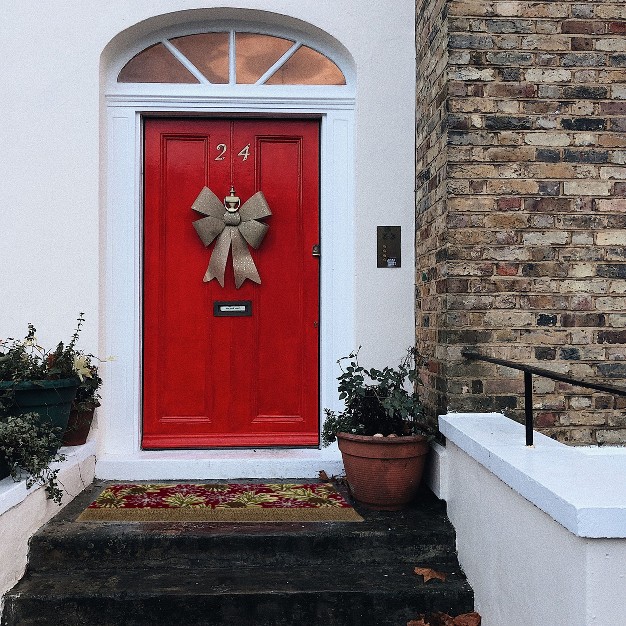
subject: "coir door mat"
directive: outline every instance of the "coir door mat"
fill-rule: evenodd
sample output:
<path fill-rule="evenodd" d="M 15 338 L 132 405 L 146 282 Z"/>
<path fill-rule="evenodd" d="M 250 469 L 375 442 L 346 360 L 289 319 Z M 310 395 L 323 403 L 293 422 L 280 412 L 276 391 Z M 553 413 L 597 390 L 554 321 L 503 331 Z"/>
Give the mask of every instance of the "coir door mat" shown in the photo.
<path fill-rule="evenodd" d="M 173 521 L 192 522 L 362 522 L 363 518 L 350 506 L 339 492 L 330 483 L 306 484 L 197 484 L 186 483 L 177 485 L 165 484 L 117 484 L 107 487 L 89 507 L 78 517 L 77 521 L 124 522 L 169 522 Z"/>

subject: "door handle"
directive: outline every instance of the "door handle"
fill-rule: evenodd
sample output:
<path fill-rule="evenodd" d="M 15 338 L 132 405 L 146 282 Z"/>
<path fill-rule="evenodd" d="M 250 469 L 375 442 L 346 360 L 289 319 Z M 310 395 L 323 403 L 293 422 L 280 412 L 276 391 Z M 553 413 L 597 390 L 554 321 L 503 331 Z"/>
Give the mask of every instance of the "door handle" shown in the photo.
<path fill-rule="evenodd" d="M 315 244 L 312 249 L 312 256 L 315 257 L 321 257 L 321 249 L 320 244 Z"/>

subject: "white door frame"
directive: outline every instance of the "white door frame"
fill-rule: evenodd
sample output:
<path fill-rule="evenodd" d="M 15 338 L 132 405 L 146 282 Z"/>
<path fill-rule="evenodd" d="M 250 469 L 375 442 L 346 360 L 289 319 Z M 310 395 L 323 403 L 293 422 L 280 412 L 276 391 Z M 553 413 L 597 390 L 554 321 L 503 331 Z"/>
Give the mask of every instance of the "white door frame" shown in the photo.
<path fill-rule="evenodd" d="M 96 473 L 99 478 L 136 480 L 198 478 L 315 477 L 321 469 L 338 474 L 342 466 L 336 444 L 326 449 L 307 448 L 141 451 L 142 259 L 142 115 L 156 115 L 311 117 L 321 118 L 320 155 L 321 284 L 320 291 L 321 326 L 320 331 L 320 407 L 338 408 L 336 385 L 337 360 L 354 349 L 355 324 L 354 285 L 354 93 L 351 88 L 311 87 L 219 86 L 219 93 L 174 94 L 178 85 L 164 85 L 167 94 L 155 95 L 155 85 L 148 85 L 143 92 L 110 93 L 106 97 L 105 209 L 101 225 L 105 247 L 102 266 L 103 302 L 101 309 L 105 353 L 117 359 L 107 370 L 98 422 L 100 435 Z"/>

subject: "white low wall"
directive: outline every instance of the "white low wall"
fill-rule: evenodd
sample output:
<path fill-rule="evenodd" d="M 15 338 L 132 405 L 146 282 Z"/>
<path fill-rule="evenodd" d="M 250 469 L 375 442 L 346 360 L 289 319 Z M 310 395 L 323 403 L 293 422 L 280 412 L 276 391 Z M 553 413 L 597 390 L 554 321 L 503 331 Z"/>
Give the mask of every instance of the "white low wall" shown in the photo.
<path fill-rule="evenodd" d="M 456 530 L 460 562 L 474 590 L 476 610 L 481 614 L 484 626 L 554 626 L 611 625 L 626 622 L 626 449 L 570 448 L 536 432 L 534 448 L 525 447 L 524 427 L 499 414 L 457 414 L 440 417 L 440 428 L 447 440 L 446 448 L 435 446 L 430 482 L 435 492 L 447 501 L 449 516 Z"/>
<path fill-rule="evenodd" d="M 65 492 L 61 507 L 47 499 L 43 487 L 36 486 L 27 491 L 25 481 L 16 483 L 10 478 L 0 480 L 0 616 L 2 611 L 3 595 L 14 586 L 24 573 L 26 567 L 29 541 L 33 534 L 70 502 L 93 481 L 95 465 L 95 445 L 93 441 L 81 446 L 60 449 L 68 458 L 63 462 L 52 466 L 60 468 L 59 481 L 63 486 Z"/>

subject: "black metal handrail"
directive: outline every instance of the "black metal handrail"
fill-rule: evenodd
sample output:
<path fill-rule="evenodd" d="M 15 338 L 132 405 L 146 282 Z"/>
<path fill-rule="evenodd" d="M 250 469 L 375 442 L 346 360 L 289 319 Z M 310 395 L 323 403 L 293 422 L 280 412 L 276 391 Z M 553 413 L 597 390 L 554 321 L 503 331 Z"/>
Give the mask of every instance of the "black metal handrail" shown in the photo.
<path fill-rule="evenodd" d="M 533 426 L 533 399 L 532 376 L 535 375 L 570 384 L 576 386 L 606 392 L 615 395 L 626 396 L 626 389 L 598 383 L 592 383 L 573 378 L 550 370 L 527 365 L 523 365 L 503 359 L 481 355 L 481 354 L 465 349 L 460 353 L 466 358 L 476 360 L 483 361 L 522 371 L 524 372 L 525 418 L 526 442 L 526 446 L 532 446 L 534 433 Z"/>

